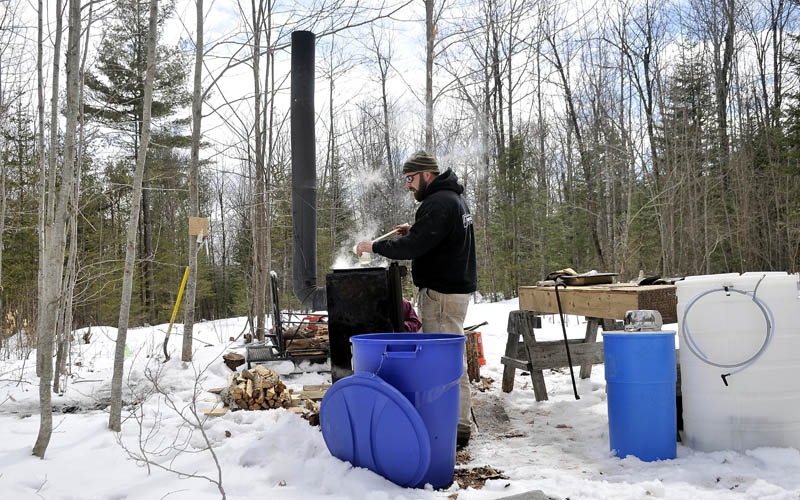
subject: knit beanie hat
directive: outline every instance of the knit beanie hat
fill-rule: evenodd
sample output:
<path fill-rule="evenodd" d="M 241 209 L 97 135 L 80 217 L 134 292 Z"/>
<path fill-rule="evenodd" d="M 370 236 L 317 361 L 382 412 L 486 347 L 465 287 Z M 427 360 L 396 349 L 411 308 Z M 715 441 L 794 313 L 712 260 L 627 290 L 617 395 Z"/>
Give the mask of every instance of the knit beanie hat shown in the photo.
<path fill-rule="evenodd" d="M 403 174 L 409 174 L 424 171 L 430 171 L 439 174 L 439 170 L 437 161 L 435 157 L 423 150 L 421 150 L 412 154 L 403 166 Z"/>

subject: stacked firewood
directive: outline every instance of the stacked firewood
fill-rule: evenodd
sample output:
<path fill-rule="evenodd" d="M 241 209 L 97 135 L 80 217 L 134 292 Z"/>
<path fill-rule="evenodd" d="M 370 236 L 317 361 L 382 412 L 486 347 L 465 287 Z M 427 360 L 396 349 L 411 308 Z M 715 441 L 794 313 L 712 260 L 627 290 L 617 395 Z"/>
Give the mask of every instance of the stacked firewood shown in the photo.
<path fill-rule="evenodd" d="M 305 323 L 299 326 L 288 327 L 284 333 L 284 347 L 286 351 L 307 351 L 311 350 L 315 351 L 326 352 L 329 347 L 328 324 L 320 322 L 318 323 Z"/>
<path fill-rule="evenodd" d="M 228 386 L 221 394 L 223 401 L 232 409 L 254 410 L 280 408 L 288 408 L 292 403 L 291 389 L 287 389 L 276 371 L 258 364 L 253 370 L 243 369 L 240 374 L 230 376 Z"/>

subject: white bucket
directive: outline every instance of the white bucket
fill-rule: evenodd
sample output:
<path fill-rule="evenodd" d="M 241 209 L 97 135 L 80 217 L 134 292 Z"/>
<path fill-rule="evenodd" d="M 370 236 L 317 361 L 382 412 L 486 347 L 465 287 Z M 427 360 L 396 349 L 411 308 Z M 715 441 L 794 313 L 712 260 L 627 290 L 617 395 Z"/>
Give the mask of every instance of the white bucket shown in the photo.
<path fill-rule="evenodd" d="M 677 283 L 677 313 L 680 336 L 681 389 L 683 401 L 684 444 L 699 451 L 714 451 L 728 449 L 740 451 L 765 446 L 800 448 L 800 276 L 773 272 L 752 272 L 741 275 L 733 274 L 694 276 Z M 687 327 L 699 356 L 691 352 L 684 325 Z M 774 320 L 771 339 L 767 338 L 770 315 Z M 753 362 L 737 367 L 730 367 L 754 358 Z M 761 305 L 754 301 L 752 294 L 757 285 L 756 297 Z M 684 324 L 685 311 L 690 304 L 689 314 Z M 711 289 L 723 290 L 698 296 Z M 720 375 L 729 374 L 726 385 Z M 722 367 L 714 366 L 708 362 L 730 366 Z"/>

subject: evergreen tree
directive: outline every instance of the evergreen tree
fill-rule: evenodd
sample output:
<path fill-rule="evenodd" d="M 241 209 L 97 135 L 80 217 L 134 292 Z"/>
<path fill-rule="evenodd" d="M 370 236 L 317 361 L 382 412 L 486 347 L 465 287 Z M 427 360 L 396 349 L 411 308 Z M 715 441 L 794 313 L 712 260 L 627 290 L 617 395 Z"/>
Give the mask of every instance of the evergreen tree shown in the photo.
<path fill-rule="evenodd" d="M 714 273 L 712 258 L 719 255 L 717 218 L 724 215 L 725 196 L 721 191 L 720 180 L 723 174 L 719 163 L 717 126 L 711 78 L 706 63 L 701 57 L 689 55 L 680 61 L 667 85 L 667 102 L 657 146 L 661 149 L 659 156 L 664 164 L 661 169 L 665 186 L 680 186 L 680 189 L 668 189 L 656 194 L 659 198 L 659 209 L 658 225 L 652 228 L 663 232 L 668 236 L 662 239 L 661 257 L 663 273 Z"/>
<path fill-rule="evenodd" d="M 785 122 L 786 130 L 784 142 L 788 161 L 785 164 L 785 168 L 788 173 L 795 175 L 800 175 L 800 91 L 796 91 L 790 94 L 791 99 L 787 106 Z M 795 78 L 800 78 L 800 48 L 799 48 L 787 55 Z M 797 47 L 800 47 L 800 40 L 800 36 L 796 36 L 790 35 Z M 798 201 L 800 201 L 800 193 L 798 193 Z"/>
<path fill-rule="evenodd" d="M 146 1 L 134 0 L 117 0 L 114 15 L 106 25 L 98 52 L 96 71 L 86 73 L 87 101 L 85 108 L 88 117 L 117 132 L 109 136 L 112 144 L 122 150 L 130 169 L 135 165 L 143 113 L 144 78 L 146 67 L 146 41 L 148 21 L 148 6 Z M 189 147 L 189 138 L 184 135 L 186 120 L 176 119 L 176 115 L 190 103 L 191 97 L 186 87 L 188 58 L 179 48 L 159 44 L 157 48 L 157 65 L 154 84 L 152 109 L 153 131 L 151 150 Z M 164 180 L 176 177 L 185 178 L 184 161 L 174 162 L 169 161 L 157 167 L 156 162 L 175 156 L 169 152 L 155 153 L 148 156 L 145 172 L 140 229 L 140 256 L 143 260 L 143 287 L 140 295 L 144 304 L 144 319 L 153 322 L 158 320 L 154 263 L 157 259 L 155 254 L 156 248 L 163 249 L 154 245 L 154 220 L 165 219 L 174 224 L 176 213 L 153 215 L 154 199 L 150 189 L 159 187 Z M 162 32 L 166 21 L 174 12 L 174 2 L 168 1 L 159 9 L 158 30 Z M 170 243 L 183 246 L 183 239 Z"/>
<path fill-rule="evenodd" d="M 0 291 L 5 312 L 15 317 L 14 324 L 10 325 L 15 329 L 23 327 L 25 322 L 34 321 L 36 316 L 35 308 L 37 293 L 37 271 L 36 264 L 38 260 L 37 231 L 38 185 L 38 156 L 36 152 L 32 118 L 24 112 L 21 103 L 13 114 L 9 115 L 10 122 L 4 129 L 5 148 L 2 160 L 6 169 L 6 182 L 7 218 L 2 242 L 4 246 L 3 259 L 3 282 Z M 9 317 L 4 317 L 3 322 L 7 321 Z"/>

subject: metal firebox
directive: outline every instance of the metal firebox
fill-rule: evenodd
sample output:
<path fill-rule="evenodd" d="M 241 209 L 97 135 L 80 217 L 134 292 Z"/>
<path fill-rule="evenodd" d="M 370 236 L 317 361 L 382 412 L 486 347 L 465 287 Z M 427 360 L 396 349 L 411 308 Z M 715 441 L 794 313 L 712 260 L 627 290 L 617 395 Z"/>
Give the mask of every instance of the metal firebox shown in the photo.
<path fill-rule="evenodd" d="M 369 333 L 403 332 L 402 293 L 399 265 L 393 262 L 388 268 L 380 267 L 345 269 L 336 270 L 326 275 L 327 306 L 328 312 L 331 366 L 332 377 L 333 381 L 352 374 L 350 336 Z"/>

